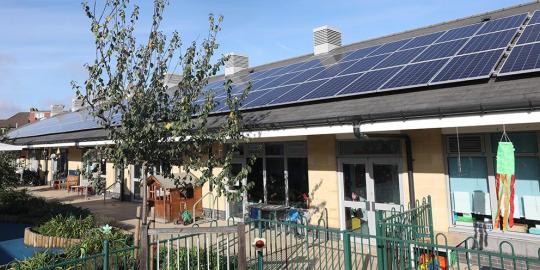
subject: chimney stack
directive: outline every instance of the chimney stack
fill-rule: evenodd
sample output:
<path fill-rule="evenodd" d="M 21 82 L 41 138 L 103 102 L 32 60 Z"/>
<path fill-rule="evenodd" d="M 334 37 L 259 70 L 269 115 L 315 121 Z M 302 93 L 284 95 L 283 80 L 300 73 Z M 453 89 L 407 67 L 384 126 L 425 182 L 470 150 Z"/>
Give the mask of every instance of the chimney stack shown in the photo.
<path fill-rule="evenodd" d="M 326 25 L 313 29 L 314 51 L 314 55 L 317 55 L 329 52 L 336 48 L 340 47 L 342 44 L 341 36 L 341 32 L 338 28 Z"/>
<path fill-rule="evenodd" d="M 225 76 L 227 76 L 232 75 L 240 71 L 249 67 L 249 60 L 247 56 L 235 53 L 232 53 L 228 54 L 229 59 L 226 61 L 225 66 Z"/>
<path fill-rule="evenodd" d="M 50 112 L 51 117 L 62 113 L 64 109 L 64 105 L 51 105 L 51 114 Z"/>
<path fill-rule="evenodd" d="M 79 110 L 83 107 L 83 101 L 82 99 L 74 98 L 72 100 L 72 104 L 71 111 L 74 112 L 78 111 Z"/>

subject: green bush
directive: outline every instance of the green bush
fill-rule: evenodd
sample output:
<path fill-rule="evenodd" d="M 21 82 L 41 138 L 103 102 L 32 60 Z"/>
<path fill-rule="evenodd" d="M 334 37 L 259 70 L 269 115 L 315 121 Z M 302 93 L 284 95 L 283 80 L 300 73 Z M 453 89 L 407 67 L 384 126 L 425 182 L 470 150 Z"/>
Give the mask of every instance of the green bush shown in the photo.
<path fill-rule="evenodd" d="M 220 254 L 219 257 L 219 268 L 218 265 L 218 253 L 215 251 L 210 251 L 200 247 L 198 251 L 195 247 L 188 249 L 184 247 L 177 248 L 171 247 L 169 262 L 167 262 L 167 248 L 160 246 L 159 259 L 160 265 L 160 269 L 184 269 L 189 265 L 189 269 L 198 269 L 199 265 L 201 269 L 227 269 L 227 256 Z M 234 269 L 237 263 L 237 256 L 229 256 L 229 268 Z M 157 270 L 157 259 L 154 259 L 153 264 Z M 208 262 L 210 262 L 210 266 L 207 267 Z M 189 254 L 189 262 L 188 259 L 188 252 Z M 210 258 L 207 258 L 208 254 Z"/>
<path fill-rule="evenodd" d="M 17 261 L 9 265 L 7 269 L 14 270 L 33 270 L 43 268 L 52 264 L 58 259 L 58 255 L 56 255 L 47 251 L 43 251 L 45 252 L 40 252 L 36 253 L 32 256 L 22 261 Z"/>
<path fill-rule="evenodd" d="M 34 254 L 33 256 L 20 261 L 16 261 L 10 264 L 8 269 L 27 270 L 39 269 L 51 265 L 73 261 L 73 263 L 68 263 L 57 269 L 102 269 L 102 257 L 86 261 L 78 261 L 76 260 L 87 256 L 99 254 L 103 252 L 103 244 L 106 239 L 109 243 L 109 250 L 112 252 L 116 250 L 124 249 L 130 247 L 133 242 L 132 236 L 124 233 L 115 227 L 110 232 L 106 232 L 101 228 L 95 227 L 90 229 L 84 234 L 80 243 L 69 248 L 67 248 L 63 254 L 53 254 L 47 251 Z M 135 265 L 135 258 L 133 252 L 125 252 L 117 256 L 112 256 L 111 266 L 128 265 Z M 111 269 L 117 269 L 112 266 Z"/>
<path fill-rule="evenodd" d="M 90 215 L 86 217 L 77 217 L 73 215 L 65 216 L 61 214 L 54 217 L 48 221 L 37 227 L 33 228 L 34 231 L 43 235 L 59 237 L 68 238 L 73 238 L 80 239 L 89 231 L 95 226 L 95 222 L 94 217 Z"/>
<path fill-rule="evenodd" d="M 60 214 L 67 216 L 74 216 L 84 218 L 91 214 L 89 210 L 58 202 L 50 201 L 30 195 L 26 190 L 0 190 L 0 222 L 12 222 L 28 224 L 33 226 L 41 224 Z"/>

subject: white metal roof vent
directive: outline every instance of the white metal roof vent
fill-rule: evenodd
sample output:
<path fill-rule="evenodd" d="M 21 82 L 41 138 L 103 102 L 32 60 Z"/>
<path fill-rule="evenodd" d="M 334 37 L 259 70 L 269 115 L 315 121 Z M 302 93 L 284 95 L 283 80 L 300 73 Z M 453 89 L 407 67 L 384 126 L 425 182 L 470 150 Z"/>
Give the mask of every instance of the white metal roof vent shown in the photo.
<path fill-rule="evenodd" d="M 249 67 L 249 60 L 247 56 L 235 53 L 231 53 L 227 55 L 229 57 L 225 64 L 225 76 L 229 76 Z"/>
<path fill-rule="evenodd" d="M 338 28 L 326 25 L 313 29 L 314 51 L 315 56 L 316 55 L 330 52 L 332 50 L 341 46 L 342 42 L 341 32 Z"/>
<path fill-rule="evenodd" d="M 50 112 L 51 117 L 59 114 L 63 113 L 64 109 L 64 105 L 58 104 L 54 104 L 56 105 L 51 105 L 51 114 Z"/>
<path fill-rule="evenodd" d="M 72 105 L 71 110 L 72 112 L 79 111 L 84 105 L 83 99 L 73 98 L 72 101 Z"/>

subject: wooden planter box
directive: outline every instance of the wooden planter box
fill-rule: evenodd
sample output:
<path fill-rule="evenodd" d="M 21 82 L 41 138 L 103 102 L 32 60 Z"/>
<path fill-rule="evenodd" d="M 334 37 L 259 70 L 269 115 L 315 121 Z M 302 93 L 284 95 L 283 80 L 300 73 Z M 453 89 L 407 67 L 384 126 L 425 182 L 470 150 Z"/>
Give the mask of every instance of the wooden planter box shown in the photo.
<path fill-rule="evenodd" d="M 24 234 L 24 244 L 28 246 L 36 247 L 49 248 L 66 248 L 78 243 L 82 240 L 79 239 L 75 239 L 58 237 L 41 235 L 41 234 L 32 231 L 30 227 L 26 227 Z"/>

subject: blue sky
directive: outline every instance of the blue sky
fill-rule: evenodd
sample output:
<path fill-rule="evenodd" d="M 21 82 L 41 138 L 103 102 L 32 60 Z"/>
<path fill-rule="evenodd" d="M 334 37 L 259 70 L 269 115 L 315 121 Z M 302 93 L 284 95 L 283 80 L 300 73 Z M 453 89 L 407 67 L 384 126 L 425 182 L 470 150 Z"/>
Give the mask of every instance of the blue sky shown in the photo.
<path fill-rule="evenodd" d="M 245 0 L 170 0 L 171 4 L 165 13 L 164 31 L 178 30 L 185 41 L 200 40 L 207 31 L 207 18 L 209 13 L 224 15 L 223 29 L 219 37 L 220 53 L 237 52 L 249 55 L 252 66 L 312 52 L 312 28 L 322 25 L 334 25 L 343 31 L 343 43 L 348 44 L 365 39 L 428 25 L 527 2 L 518 0 L 447 0 L 443 1 L 427 0 L 392 1 L 388 0 L 269 0 L 265 1 Z M 86 18 L 83 13 L 79 0 L 0 0 L 0 119 L 19 111 L 27 111 L 31 106 L 47 110 L 51 104 L 70 104 L 73 92 L 69 83 L 73 80 L 81 82 L 86 78 L 82 65 L 92 60 L 94 49 Z M 143 21 L 151 10 L 151 0 L 134 1 L 141 6 Z M 147 24 L 142 22 L 137 32 L 141 38 L 147 33 Z"/>

